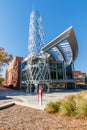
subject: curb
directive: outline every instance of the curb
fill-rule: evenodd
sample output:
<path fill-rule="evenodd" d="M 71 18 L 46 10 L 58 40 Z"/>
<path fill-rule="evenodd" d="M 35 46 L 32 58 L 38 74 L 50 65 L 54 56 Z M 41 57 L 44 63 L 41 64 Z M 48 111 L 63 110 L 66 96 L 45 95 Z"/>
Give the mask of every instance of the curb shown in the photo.
<path fill-rule="evenodd" d="M 40 110 L 44 110 L 44 107 L 36 105 L 29 104 L 17 102 L 18 101 L 14 101 L 14 102 L 7 103 L 2 105 L 0 105 L 0 110 L 1 110 L 11 107 L 15 105 L 19 105 L 32 108 Z"/>
<path fill-rule="evenodd" d="M 0 110 L 2 110 L 10 107 L 15 105 L 15 102 L 9 102 L 11 103 L 7 103 L 3 105 L 0 105 Z"/>
<path fill-rule="evenodd" d="M 44 106 L 35 105 L 24 103 L 22 103 L 15 101 L 15 104 L 18 105 L 24 106 L 27 107 L 34 108 L 32 109 L 44 110 Z"/>

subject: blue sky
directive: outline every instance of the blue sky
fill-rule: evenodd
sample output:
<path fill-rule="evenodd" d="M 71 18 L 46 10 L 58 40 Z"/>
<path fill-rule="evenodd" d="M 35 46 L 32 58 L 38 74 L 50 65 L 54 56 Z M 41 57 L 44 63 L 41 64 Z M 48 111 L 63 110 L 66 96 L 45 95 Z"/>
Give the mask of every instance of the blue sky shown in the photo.
<path fill-rule="evenodd" d="M 29 20 L 30 13 L 34 4 L 35 9 L 39 11 L 42 17 L 44 30 L 45 36 L 45 42 L 47 43 L 61 33 L 70 26 L 72 25 L 74 29 L 77 39 L 78 42 L 79 52 L 78 56 L 75 62 L 75 70 L 80 70 L 87 73 L 87 60 L 86 56 L 87 48 L 87 0 L 42 0 L 0 0 L 0 47 L 4 47 L 5 49 L 8 53 L 13 55 L 13 57 L 19 56 L 26 57 L 27 55 L 28 40 Z"/>

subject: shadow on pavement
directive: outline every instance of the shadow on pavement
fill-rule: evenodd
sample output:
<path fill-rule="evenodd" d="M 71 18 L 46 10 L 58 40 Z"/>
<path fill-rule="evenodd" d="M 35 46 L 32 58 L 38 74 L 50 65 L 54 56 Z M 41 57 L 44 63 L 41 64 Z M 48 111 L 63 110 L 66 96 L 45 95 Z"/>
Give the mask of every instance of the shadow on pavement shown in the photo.
<path fill-rule="evenodd" d="M 1 98 L 0 96 L 0 100 L 8 100 L 13 98 L 3 96 Z"/>
<path fill-rule="evenodd" d="M 5 91 L 1 91 L 0 94 L 0 100 L 3 100 L 3 98 L 1 97 L 12 96 L 26 96 L 24 95 L 28 96 L 30 95 L 34 96 L 38 94 L 32 93 L 26 93 L 26 91 L 24 90 L 16 90 L 3 87 L 2 88 L 2 89 L 5 88 Z M 77 92 L 75 93 L 82 91 L 87 90 L 87 89 L 57 89 L 56 91 L 52 91 L 48 93 L 47 92 L 43 92 L 43 94 L 48 94 L 48 95 L 52 93 L 73 93 Z M 1 85 L 0 87 L 1 89 Z M 1 99 L 1 98 L 2 98 L 2 99 Z"/>

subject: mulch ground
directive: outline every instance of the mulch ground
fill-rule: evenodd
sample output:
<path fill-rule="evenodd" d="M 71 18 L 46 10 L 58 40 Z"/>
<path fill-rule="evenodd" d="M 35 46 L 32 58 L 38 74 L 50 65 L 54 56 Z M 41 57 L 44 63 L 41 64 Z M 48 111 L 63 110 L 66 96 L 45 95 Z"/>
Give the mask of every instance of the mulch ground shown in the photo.
<path fill-rule="evenodd" d="M 6 109 L 1 110 L 0 113 L 0 130 L 87 130 L 87 118 L 83 119 L 76 119 L 68 117 L 62 116 L 60 116 L 56 114 L 49 114 L 44 111 L 39 110 L 27 107 L 19 106 L 20 105 L 15 105 Z"/>

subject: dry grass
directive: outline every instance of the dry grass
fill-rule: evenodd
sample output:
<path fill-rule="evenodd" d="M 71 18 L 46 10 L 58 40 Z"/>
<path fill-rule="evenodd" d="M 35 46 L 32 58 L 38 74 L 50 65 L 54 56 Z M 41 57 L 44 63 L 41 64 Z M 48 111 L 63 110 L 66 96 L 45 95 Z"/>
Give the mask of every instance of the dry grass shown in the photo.
<path fill-rule="evenodd" d="M 58 113 L 62 115 L 74 116 L 79 117 L 87 117 L 87 91 L 84 91 L 80 92 L 77 94 L 64 97 L 65 98 L 59 101 L 54 103 L 52 102 L 48 104 L 45 110 L 46 110 L 46 111 L 51 113 L 52 112 L 53 113 L 54 112 Z"/>

